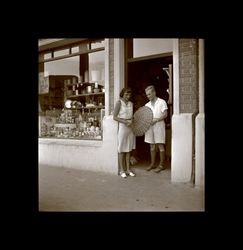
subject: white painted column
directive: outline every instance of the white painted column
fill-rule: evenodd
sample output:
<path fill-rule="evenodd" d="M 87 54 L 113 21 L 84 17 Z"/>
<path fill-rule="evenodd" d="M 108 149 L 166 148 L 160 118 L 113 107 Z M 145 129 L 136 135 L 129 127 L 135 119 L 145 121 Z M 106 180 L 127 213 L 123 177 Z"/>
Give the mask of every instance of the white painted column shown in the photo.
<path fill-rule="evenodd" d="M 191 178 L 192 168 L 192 144 L 193 140 L 192 135 L 192 124 L 193 114 L 189 113 L 178 114 L 172 116 L 172 142 L 171 165 L 171 178 L 172 182 L 190 182 Z"/>
<path fill-rule="evenodd" d="M 196 118 L 195 123 L 195 137 L 196 135 L 195 142 L 195 185 L 199 187 L 204 187 L 205 183 L 205 179 L 204 175 L 205 169 L 205 124 L 204 103 L 204 62 L 205 64 L 204 57 L 204 39 L 199 39 L 199 113 Z"/>
<path fill-rule="evenodd" d="M 179 40 L 177 39 L 173 39 L 173 82 L 173 114 L 179 114 Z"/>
<path fill-rule="evenodd" d="M 110 111 L 109 108 L 110 110 L 109 106 L 110 108 L 109 101 L 110 103 L 109 96 L 109 39 L 105 39 L 105 116 L 108 116 Z"/>
<path fill-rule="evenodd" d="M 115 107 L 115 103 L 118 101 L 120 97 L 119 96 L 121 90 L 124 86 L 125 77 L 124 64 L 124 39 L 114 39 L 114 105 Z"/>
<path fill-rule="evenodd" d="M 193 135 L 192 130 L 193 129 L 192 122 L 193 114 L 187 113 L 180 114 L 179 103 L 180 103 L 179 90 L 179 44 L 179 40 L 174 38 L 173 45 L 173 105 L 172 128 L 171 156 L 171 182 L 188 182 L 191 180 L 192 166 L 192 144 L 193 140 L 192 135 Z"/>

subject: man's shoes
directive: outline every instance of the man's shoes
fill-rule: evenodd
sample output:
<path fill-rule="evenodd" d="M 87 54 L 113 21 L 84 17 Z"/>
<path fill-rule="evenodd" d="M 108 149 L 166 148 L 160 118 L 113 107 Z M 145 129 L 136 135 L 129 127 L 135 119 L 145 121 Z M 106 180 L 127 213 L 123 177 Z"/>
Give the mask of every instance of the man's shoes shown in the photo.
<path fill-rule="evenodd" d="M 154 172 L 159 173 L 160 171 L 165 170 L 165 167 L 161 165 L 159 165 L 154 171 Z"/>
<path fill-rule="evenodd" d="M 149 171 L 155 168 L 155 166 L 153 165 L 151 165 L 147 168 L 145 169 L 148 171 Z"/>

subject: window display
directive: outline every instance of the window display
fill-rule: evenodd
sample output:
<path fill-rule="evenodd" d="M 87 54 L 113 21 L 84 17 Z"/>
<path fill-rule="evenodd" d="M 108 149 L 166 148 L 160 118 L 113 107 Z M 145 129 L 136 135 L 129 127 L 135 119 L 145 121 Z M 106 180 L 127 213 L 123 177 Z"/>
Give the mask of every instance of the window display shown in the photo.
<path fill-rule="evenodd" d="M 65 55 L 59 59 L 49 58 L 45 61 L 39 61 L 39 137 L 44 138 L 78 139 L 97 140 L 102 140 L 102 134 L 103 128 L 102 124 L 105 111 L 105 99 L 104 76 L 104 49 L 102 47 L 95 51 L 88 51 L 80 50 L 80 56 L 76 50 L 75 56 Z M 45 82 L 45 91 L 41 91 L 43 88 L 43 82 Z M 75 48 L 79 49 L 85 47 L 80 45 Z M 50 53 L 49 51 L 45 51 L 44 54 Z M 90 46 L 85 46 L 86 50 Z M 56 51 L 53 49 L 52 54 Z"/>
<path fill-rule="evenodd" d="M 53 138 L 76 139 L 87 139 L 102 140 L 102 121 L 104 113 L 102 109 L 97 112 L 89 113 L 87 114 L 77 109 L 76 110 L 68 109 L 64 109 L 62 110 L 54 110 L 49 112 L 44 116 L 42 117 L 41 122 L 40 133 L 40 137 L 47 138 Z"/>
<path fill-rule="evenodd" d="M 63 89 L 62 96 L 60 96 L 60 90 L 58 98 L 62 98 L 62 107 L 60 110 L 60 100 L 56 100 L 55 95 L 42 96 L 42 98 L 48 97 L 49 108 L 45 107 L 45 102 L 41 101 L 42 109 L 46 109 L 40 116 L 40 137 L 49 138 L 81 139 L 87 139 L 102 140 L 102 122 L 104 115 L 104 87 L 96 83 L 77 82 L 77 78 L 70 76 L 69 79 L 65 79 L 69 76 L 49 76 L 49 82 L 51 89 L 54 89 L 54 93 L 56 92 L 52 85 L 58 86 L 58 89 Z M 61 79 L 64 79 L 63 81 L 62 87 L 60 87 Z M 59 85 L 55 84 L 59 81 Z M 70 78 L 72 78 L 72 84 Z"/>

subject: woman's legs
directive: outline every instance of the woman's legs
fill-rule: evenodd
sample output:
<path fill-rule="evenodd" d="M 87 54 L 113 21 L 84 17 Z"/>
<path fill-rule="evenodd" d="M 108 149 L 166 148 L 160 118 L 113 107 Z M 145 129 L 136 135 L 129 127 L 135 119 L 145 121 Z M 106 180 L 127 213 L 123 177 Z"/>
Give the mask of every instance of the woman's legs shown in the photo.
<path fill-rule="evenodd" d="M 126 162 L 126 169 L 129 173 L 130 169 L 130 152 L 126 152 L 125 154 Z"/>
<path fill-rule="evenodd" d="M 125 160 L 125 153 L 118 153 L 118 158 L 120 170 L 120 172 L 125 172 L 124 166 Z"/>
<path fill-rule="evenodd" d="M 135 176 L 135 175 L 130 169 L 130 158 L 131 152 L 127 152 L 125 153 L 126 161 L 126 167 L 127 171 L 130 176 Z"/>

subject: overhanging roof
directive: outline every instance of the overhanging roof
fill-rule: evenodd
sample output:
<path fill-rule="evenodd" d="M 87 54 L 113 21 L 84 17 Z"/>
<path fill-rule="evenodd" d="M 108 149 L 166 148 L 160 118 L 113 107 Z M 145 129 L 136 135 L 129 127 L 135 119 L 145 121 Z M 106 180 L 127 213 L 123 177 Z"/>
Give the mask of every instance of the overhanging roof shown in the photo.
<path fill-rule="evenodd" d="M 64 38 L 60 39 L 39 39 L 39 45 L 38 43 L 39 48 L 39 52 L 42 52 L 54 49 L 55 48 L 68 46 L 68 45 L 82 42 L 88 39 L 89 38 Z"/>

